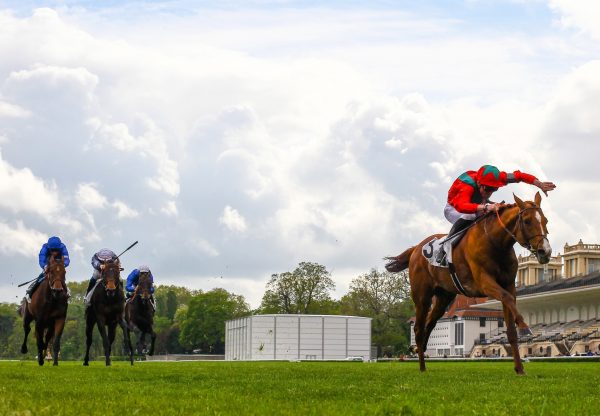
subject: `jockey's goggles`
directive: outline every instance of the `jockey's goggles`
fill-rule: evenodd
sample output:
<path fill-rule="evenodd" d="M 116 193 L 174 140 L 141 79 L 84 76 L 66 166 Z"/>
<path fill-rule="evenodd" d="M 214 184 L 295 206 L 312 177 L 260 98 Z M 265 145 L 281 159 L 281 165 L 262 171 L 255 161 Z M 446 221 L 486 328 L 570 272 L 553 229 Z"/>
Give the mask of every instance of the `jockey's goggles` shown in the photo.
<path fill-rule="evenodd" d="M 486 192 L 492 193 L 498 190 L 498 188 L 496 187 L 484 185 L 481 185 Z"/>

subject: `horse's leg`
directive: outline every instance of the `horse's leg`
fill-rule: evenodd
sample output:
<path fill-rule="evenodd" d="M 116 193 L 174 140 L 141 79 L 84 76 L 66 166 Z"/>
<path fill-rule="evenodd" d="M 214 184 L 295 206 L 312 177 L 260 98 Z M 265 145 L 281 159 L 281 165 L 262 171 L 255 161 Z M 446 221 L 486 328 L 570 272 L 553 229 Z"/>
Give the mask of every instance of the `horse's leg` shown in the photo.
<path fill-rule="evenodd" d="M 426 370 L 425 363 L 425 351 L 427 345 L 425 339 L 425 327 L 427 315 L 431 305 L 432 295 L 430 290 L 425 289 L 418 292 L 415 290 L 412 291 L 412 297 L 415 304 L 415 322 L 414 329 L 418 355 L 419 359 L 420 369 L 422 372 Z"/>
<path fill-rule="evenodd" d="M 508 308 L 503 305 L 504 318 L 507 330 L 507 337 L 512 350 L 513 359 L 514 365 L 514 369 L 518 375 L 525 375 L 525 373 L 519 352 L 518 337 L 514 318 L 511 312 Z M 508 289 L 516 296 L 516 289 L 514 285 Z"/>
<path fill-rule="evenodd" d="M 112 322 L 108 325 L 108 334 L 107 332 L 108 338 L 109 348 L 108 352 L 109 356 L 109 358 L 112 352 L 112 345 L 113 345 L 116 333 L 116 323 Z M 111 364 L 106 364 L 109 365 Z"/>
<path fill-rule="evenodd" d="M 45 351 L 44 350 L 44 325 L 40 322 L 36 321 L 35 328 L 35 332 L 37 344 L 38 356 L 37 356 L 39 365 L 43 367 L 45 358 L 44 355 Z"/>
<path fill-rule="evenodd" d="M 103 317 L 99 316 L 96 319 L 96 325 L 100 334 L 102 338 L 105 358 L 105 362 L 106 366 L 111 366 L 110 353 L 110 346 L 108 337 L 105 325 L 105 321 Z"/>
<path fill-rule="evenodd" d="M 60 349 L 60 343 L 65 323 L 65 318 L 60 318 L 55 321 L 54 330 L 53 354 L 53 365 L 56 366 L 58 365 L 58 357 Z"/>
<path fill-rule="evenodd" d="M 143 355 L 146 348 L 145 340 L 146 336 L 146 332 L 140 329 L 140 333 L 138 339 L 138 351 L 140 355 Z"/>
<path fill-rule="evenodd" d="M 148 355 L 151 356 L 154 354 L 154 350 L 156 337 L 157 336 L 155 332 L 152 327 L 150 327 L 151 341 L 151 346 Z"/>
<path fill-rule="evenodd" d="M 27 343 L 28 336 L 31 330 L 31 323 L 33 319 L 33 317 L 29 312 L 26 305 L 25 304 L 24 309 L 23 325 L 24 331 L 24 338 L 23 343 L 21 347 L 21 353 L 25 354 L 28 350 Z"/>
<path fill-rule="evenodd" d="M 445 292 L 441 293 L 436 293 L 434 296 L 434 301 L 433 306 L 429 312 L 427 319 L 425 330 L 425 345 L 427 345 L 430 335 L 436 324 L 439 319 L 443 316 L 446 311 L 447 306 L 450 305 L 455 298 L 456 294 Z"/>
<path fill-rule="evenodd" d="M 519 335 L 531 335 L 532 333 L 529 327 L 525 322 L 523 317 L 519 312 L 516 305 L 516 295 L 501 287 L 493 277 L 489 275 L 481 276 L 480 286 L 485 294 L 501 302 L 503 306 L 509 309 L 519 329 Z"/>
<path fill-rule="evenodd" d="M 131 342 L 130 334 L 128 326 L 124 319 L 120 319 L 118 322 L 122 329 L 124 337 L 125 350 L 129 351 L 130 361 L 131 365 L 133 365 L 134 358 L 133 357 L 133 350 Z"/>
<path fill-rule="evenodd" d="M 93 335 L 93 330 L 95 323 L 95 318 L 90 309 L 92 307 L 88 307 L 88 311 L 86 313 L 86 351 L 84 359 L 84 366 L 89 366 L 89 351 L 92 343 Z"/>

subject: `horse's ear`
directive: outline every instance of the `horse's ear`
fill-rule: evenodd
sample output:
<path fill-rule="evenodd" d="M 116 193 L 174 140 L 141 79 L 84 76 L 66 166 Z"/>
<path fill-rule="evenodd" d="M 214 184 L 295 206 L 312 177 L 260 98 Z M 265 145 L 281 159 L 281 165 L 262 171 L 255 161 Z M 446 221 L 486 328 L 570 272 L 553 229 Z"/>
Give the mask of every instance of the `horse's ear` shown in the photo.
<path fill-rule="evenodd" d="M 535 196 L 534 203 L 535 201 L 536 206 L 540 206 L 542 198 L 540 192 L 538 191 Z"/>
<path fill-rule="evenodd" d="M 525 208 L 525 205 L 523 201 L 513 193 L 513 196 L 516 203 L 521 210 Z"/>

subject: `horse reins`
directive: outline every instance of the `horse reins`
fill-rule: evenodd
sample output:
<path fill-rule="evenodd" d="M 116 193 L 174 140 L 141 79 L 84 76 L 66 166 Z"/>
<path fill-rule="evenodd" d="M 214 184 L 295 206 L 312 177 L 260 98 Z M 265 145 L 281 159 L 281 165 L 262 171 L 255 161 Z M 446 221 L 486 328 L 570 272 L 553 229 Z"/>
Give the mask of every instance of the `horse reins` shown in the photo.
<path fill-rule="evenodd" d="M 524 236 L 527 241 L 525 244 L 519 241 L 515 234 L 517 231 L 516 229 L 514 233 L 506 227 L 501 218 L 498 211 L 496 211 L 496 215 L 499 222 L 503 229 L 521 246 L 529 251 L 534 255 L 536 255 L 536 253 L 529 242 L 534 238 L 541 237 L 536 246 L 536 250 L 539 246 L 542 241 L 545 240 L 547 241 L 547 237 L 543 234 L 537 234 L 530 237 L 527 237 L 523 229 L 522 219 L 522 215 L 524 211 L 529 210 L 538 210 L 542 211 L 540 207 L 535 206 L 533 207 L 526 207 L 520 210 L 517 216 L 517 223 L 516 228 L 521 230 L 521 234 Z"/>

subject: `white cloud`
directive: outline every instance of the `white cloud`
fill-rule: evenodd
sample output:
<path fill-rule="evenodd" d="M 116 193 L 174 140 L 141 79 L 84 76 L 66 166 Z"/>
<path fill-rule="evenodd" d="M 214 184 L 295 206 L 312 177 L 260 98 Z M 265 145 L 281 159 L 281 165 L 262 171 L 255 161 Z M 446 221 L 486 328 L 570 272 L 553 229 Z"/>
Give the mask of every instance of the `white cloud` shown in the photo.
<path fill-rule="evenodd" d="M 161 212 L 168 216 L 176 216 L 178 215 L 178 211 L 177 206 L 175 201 L 167 201 L 161 209 Z"/>
<path fill-rule="evenodd" d="M 85 183 L 79 185 L 76 195 L 76 199 L 79 205 L 84 208 L 93 210 L 96 209 L 101 209 L 105 207 L 108 203 L 107 198 L 98 191 L 96 184 L 89 183 Z"/>
<path fill-rule="evenodd" d="M 87 9 L 88 5 L 16 13 L 0 12 L 0 133 L 0 202 L 6 235 L 60 234 L 75 252 L 70 272 L 83 277 L 89 270 L 89 258 L 100 246 L 121 247 L 129 235 L 142 242 L 127 261 L 151 264 L 156 275 L 204 288 L 210 284 L 203 276 L 223 276 L 231 290 L 255 296 L 269 274 L 293 269 L 298 261 L 317 261 L 332 269 L 347 283 L 353 274 L 380 265 L 382 256 L 396 253 L 431 233 L 449 229 L 442 213 L 449 184 L 461 172 L 490 162 L 505 170 L 521 169 L 558 183 L 558 188 L 545 202 L 553 238 L 575 241 L 580 236 L 593 239 L 598 226 L 593 218 L 600 202 L 586 196 L 585 209 L 571 206 L 583 193 L 596 192 L 595 175 L 598 87 L 597 47 L 570 32 L 538 23 L 522 33 L 495 25 L 482 32 L 466 17 L 441 8 L 437 17 L 420 10 L 375 10 L 365 4 L 345 10 L 333 4 L 318 8 L 202 9 L 202 13 L 155 13 L 153 8 L 144 9 L 141 17 L 128 6 Z M 512 190 L 521 195 L 533 195 L 532 188 L 522 185 L 499 191 L 498 198 L 510 200 Z M 554 1 L 556 12 L 575 15 L 564 2 Z M 6 253 L 1 262 L 17 269 L 22 266 Z M 572 17 L 571 26 L 595 28 Z M 22 251 L 38 253 L 40 240 Z M 231 239 L 231 231 L 245 235 Z"/>
<path fill-rule="evenodd" d="M 121 201 L 116 201 L 111 204 L 117 211 L 117 217 L 120 219 L 135 218 L 139 216 L 139 212 L 129 207 L 128 205 Z"/>
<path fill-rule="evenodd" d="M 44 234 L 34 229 L 28 228 L 21 221 L 17 221 L 14 227 L 4 222 L 0 222 L 0 253 L 6 255 L 20 255 L 29 258 L 34 258 L 39 250 L 42 244 L 49 238 Z"/>
<path fill-rule="evenodd" d="M 215 257 L 219 255 L 219 251 L 209 242 L 201 238 L 194 238 L 191 242 L 194 248 L 201 253 L 210 257 Z"/>
<path fill-rule="evenodd" d="M 0 100 L 0 118 L 4 117 L 9 118 L 25 118 L 30 116 L 31 114 L 30 112 L 18 106 Z"/>
<path fill-rule="evenodd" d="M 48 184 L 41 179 L 37 178 L 29 168 L 17 169 L 12 166 L 2 158 L 2 154 L 0 152 L 0 207 L 5 208 L 16 214 L 27 212 L 35 213 L 48 220 L 61 208 L 55 184 L 51 182 Z"/>
<path fill-rule="evenodd" d="M 219 222 L 232 231 L 241 232 L 245 232 L 247 228 L 246 222 L 243 216 L 235 209 L 229 206 L 225 206 L 223 213 L 219 219 Z"/>
<path fill-rule="evenodd" d="M 552 9 L 560 13 L 560 22 L 563 27 L 578 29 L 587 33 L 595 39 L 600 39 L 600 5 L 598 2 L 586 0 L 550 0 L 549 4 Z"/>

